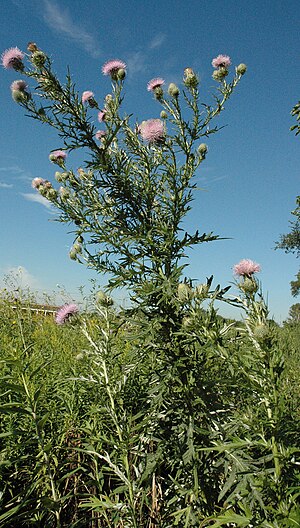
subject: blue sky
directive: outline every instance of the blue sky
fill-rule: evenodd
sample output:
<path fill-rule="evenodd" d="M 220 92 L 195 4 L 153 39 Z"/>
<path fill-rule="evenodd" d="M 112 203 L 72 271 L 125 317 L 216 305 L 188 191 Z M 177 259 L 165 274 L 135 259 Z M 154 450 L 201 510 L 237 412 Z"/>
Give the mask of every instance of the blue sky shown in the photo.
<path fill-rule="evenodd" d="M 54 59 L 54 68 L 62 79 L 69 65 L 79 92 L 92 90 L 100 101 L 110 90 L 109 82 L 101 73 L 101 66 L 107 59 L 120 58 L 128 64 L 124 109 L 140 120 L 159 116 L 160 108 L 146 90 L 147 81 L 158 76 L 180 84 L 184 68 L 189 66 L 200 74 L 203 101 L 209 101 L 209 95 L 216 85 L 212 78 L 211 60 L 220 53 L 230 55 L 234 66 L 245 61 L 248 70 L 217 123 L 226 126 L 208 141 L 209 153 L 197 176 L 197 182 L 204 191 L 197 192 L 193 210 L 186 221 L 189 227 L 204 232 L 212 231 L 230 239 L 200 246 L 191 252 L 187 275 L 202 282 L 213 273 L 216 282 L 224 286 L 232 282 L 232 266 L 243 258 L 251 258 L 262 265 L 260 277 L 271 313 L 279 323 L 287 317 L 289 306 L 298 301 L 291 297 L 289 283 L 297 272 L 299 264 L 294 256 L 274 250 L 275 240 L 289 229 L 290 211 L 294 208 L 296 196 L 299 192 L 299 163 L 300 141 L 288 129 L 294 122 L 289 113 L 300 97 L 300 72 L 299 1 L 239 0 L 190 0 L 186 2 L 179 0 L 146 1 L 138 0 L 83 1 L 79 0 L 7 0 L 1 4 L 0 29 L 0 51 L 16 46 L 26 51 L 28 41 L 33 41 Z M 11 271 L 22 270 L 23 281 L 35 290 L 51 292 L 59 285 L 64 286 L 72 298 L 76 298 L 79 286 L 85 285 L 88 292 L 90 279 L 97 279 L 100 285 L 105 283 L 105 278 L 69 259 L 68 252 L 73 240 L 71 229 L 56 222 L 54 212 L 37 201 L 37 196 L 30 187 L 33 177 L 42 177 L 53 181 L 54 167 L 48 161 L 49 151 L 62 146 L 54 131 L 25 117 L 22 109 L 11 100 L 9 85 L 20 76 L 15 72 L 1 69 L 0 142 L 0 204 L 2 215 L 0 227 L 0 282 Z M 76 155 L 69 155 L 69 166 L 77 167 Z M 226 315 L 235 315 L 234 311 L 226 307 L 219 310 Z"/>

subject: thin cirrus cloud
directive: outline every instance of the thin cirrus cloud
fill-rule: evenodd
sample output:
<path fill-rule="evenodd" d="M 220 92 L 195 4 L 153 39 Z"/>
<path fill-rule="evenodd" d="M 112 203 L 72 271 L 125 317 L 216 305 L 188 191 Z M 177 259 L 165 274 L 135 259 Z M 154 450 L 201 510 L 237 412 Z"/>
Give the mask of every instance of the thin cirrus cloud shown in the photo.
<path fill-rule="evenodd" d="M 48 209 L 51 209 L 52 207 L 50 202 L 44 197 L 37 193 L 21 193 L 21 194 L 26 200 L 38 203 L 44 206 Z"/>
<path fill-rule="evenodd" d="M 4 182 L 0 182 L 0 188 L 9 189 L 7 188 L 12 188 L 13 186 L 13 184 L 8 184 Z"/>
<path fill-rule="evenodd" d="M 156 49 L 161 47 L 166 38 L 166 35 L 162 33 L 158 33 L 160 34 L 155 35 L 151 41 L 149 45 L 149 48 L 152 49 Z"/>
<path fill-rule="evenodd" d="M 64 9 L 55 3 L 48 0 L 44 0 L 44 21 L 52 30 L 75 42 L 84 49 L 94 58 L 99 58 L 101 54 L 98 43 L 94 37 L 86 30 L 73 20 L 68 9 Z"/>

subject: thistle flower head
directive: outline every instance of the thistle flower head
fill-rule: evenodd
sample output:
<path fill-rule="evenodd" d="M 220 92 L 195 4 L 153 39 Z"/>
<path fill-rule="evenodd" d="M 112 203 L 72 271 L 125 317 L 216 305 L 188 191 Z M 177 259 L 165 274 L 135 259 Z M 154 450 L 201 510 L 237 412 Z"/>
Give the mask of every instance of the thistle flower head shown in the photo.
<path fill-rule="evenodd" d="M 28 87 L 27 83 L 23 80 L 15 80 L 17 81 L 13 81 L 10 87 L 11 91 L 16 91 L 14 90 L 21 91 L 25 91 Z"/>
<path fill-rule="evenodd" d="M 89 100 L 94 98 L 94 93 L 91 91 L 84 91 L 82 94 L 82 98 L 81 98 L 83 105 L 85 102 L 89 102 Z"/>
<path fill-rule="evenodd" d="M 65 151 L 61 150 L 57 150 L 52 152 L 51 152 L 49 156 L 49 160 L 53 163 L 55 163 L 59 165 L 59 166 L 63 166 L 64 164 L 64 162 L 67 156 L 67 154 Z"/>
<path fill-rule="evenodd" d="M 234 266 L 234 274 L 238 276 L 244 276 L 251 277 L 253 274 L 261 271 L 260 265 L 253 261 L 249 259 L 244 259 Z"/>
<path fill-rule="evenodd" d="M 165 81 L 161 78 L 157 78 L 150 80 L 147 85 L 147 90 L 150 92 L 155 90 L 155 88 L 160 87 L 163 85 L 164 85 Z"/>
<path fill-rule="evenodd" d="M 96 139 L 98 140 L 102 140 L 106 135 L 106 131 L 102 130 L 98 130 L 95 135 Z"/>
<path fill-rule="evenodd" d="M 70 318 L 76 314 L 79 310 L 77 305 L 73 303 L 71 303 L 65 305 L 59 309 L 56 313 L 55 320 L 56 324 L 61 325 L 62 325 L 69 321 Z"/>
<path fill-rule="evenodd" d="M 110 75 L 112 79 L 116 80 L 118 76 L 118 71 L 121 70 L 126 70 L 126 64 L 122 61 L 118 59 L 112 59 L 114 60 L 107 61 L 102 67 L 102 73 L 105 75 Z"/>
<path fill-rule="evenodd" d="M 150 143 L 158 143 L 164 140 L 165 136 L 165 131 L 163 123 L 160 119 L 149 119 L 151 120 L 143 121 L 139 127 L 139 132 L 141 135 L 142 139 Z"/>
<path fill-rule="evenodd" d="M 42 178 L 38 177 L 37 177 L 33 179 L 31 184 L 32 186 L 32 188 L 37 189 L 47 181 Z"/>
<path fill-rule="evenodd" d="M 212 60 L 212 65 L 214 68 L 218 68 L 222 67 L 226 69 L 227 68 L 231 65 L 231 60 L 229 56 L 225 55 L 218 55 L 217 57 Z"/>
<path fill-rule="evenodd" d="M 1 59 L 3 67 L 6 69 L 8 69 L 23 70 L 24 68 L 23 62 L 24 54 L 18 47 L 13 47 L 15 48 L 10 48 L 6 50 L 2 53 Z"/>
<path fill-rule="evenodd" d="M 101 122 L 105 121 L 106 109 L 99 111 L 98 114 L 98 121 Z"/>

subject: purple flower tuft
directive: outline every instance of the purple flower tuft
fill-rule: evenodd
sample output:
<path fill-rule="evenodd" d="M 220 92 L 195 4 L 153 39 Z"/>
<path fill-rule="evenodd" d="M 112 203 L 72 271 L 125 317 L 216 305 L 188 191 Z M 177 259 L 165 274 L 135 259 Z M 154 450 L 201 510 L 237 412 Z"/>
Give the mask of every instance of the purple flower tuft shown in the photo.
<path fill-rule="evenodd" d="M 82 103 L 88 102 L 89 100 L 94 98 L 94 93 L 91 91 L 84 91 L 82 94 Z"/>
<path fill-rule="evenodd" d="M 218 55 L 217 57 L 212 60 L 212 65 L 214 68 L 218 68 L 222 67 L 227 68 L 231 65 L 231 60 L 229 56 L 225 55 Z"/>
<path fill-rule="evenodd" d="M 25 91 L 28 87 L 27 83 L 23 80 L 16 80 L 15 82 L 14 80 L 10 87 L 11 91 L 15 91 L 16 90 L 21 91 Z"/>
<path fill-rule="evenodd" d="M 150 91 L 154 91 L 156 87 L 160 87 L 166 82 L 161 78 L 157 78 L 150 80 L 147 85 L 147 90 Z"/>
<path fill-rule="evenodd" d="M 151 120 L 143 121 L 138 128 L 138 132 L 142 135 L 142 139 L 150 143 L 155 143 L 163 141 L 165 137 L 165 131 L 163 122 L 159 119 L 149 119 Z"/>
<path fill-rule="evenodd" d="M 95 135 L 96 139 L 101 140 L 106 136 L 106 131 L 102 130 L 98 130 Z"/>
<path fill-rule="evenodd" d="M 37 177 L 32 180 L 32 188 L 37 189 L 47 181 L 43 179 L 44 178 Z"/>
<path fill-rule="evenodd" d="M 261 271 L 260 265 L 249 259 L 244 259 L 234 266 L 234 271 L 235 275 L 240 276 L 252 276 L 253 274 Z"/>
<path fill-rule="evenodd" d="M 126 68 L 126 64 L 122 61 L 117 59 L 113 59 L 105 63 L 102 68 L 102 73 L 105 75 L 115 76 L 117 72 L 121 69 L 125 70 Z"/>
<path fill-rule="evenodd" d="M 65 324 L 67 321 L 79 311 L 78 307 L 76 304 L 70 303 L 72 304 L 67 304 L 60 308 L 56 313 L 55 320 L 56 324 L 61 325 Z"/>
<path fill-rule="evenodd" d="M 2 53 L 1 59 L 3 67 L 6 69 L 12 69 L 19 70 L 23 69 L 23 62 L 24 54 L 18 47 L 14 47 L 6 50 Z"/>
<path fill-rule="evenodd" d="M 67 156 L 67 154 L 65 151 L 61 150 L 58 150 L 51 152 L 49 156 L 49 160 L 53 163 L 55 163 L 61 166 L 65 165 L 64 164 L 64 162 Z"/>
<path fill-rule="evenodd" d="M 105 117 L 106 111 L 105 109 L 98 112 L 98 121 L 101 122 L 105 121 Z"/>

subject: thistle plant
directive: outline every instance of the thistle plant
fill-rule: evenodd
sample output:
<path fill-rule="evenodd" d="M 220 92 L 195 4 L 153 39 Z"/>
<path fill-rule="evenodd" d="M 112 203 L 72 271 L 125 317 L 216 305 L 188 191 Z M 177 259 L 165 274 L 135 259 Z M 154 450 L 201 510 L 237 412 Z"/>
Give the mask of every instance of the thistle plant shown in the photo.
<path fill-rule="evenodd" d="M 254 275 L 260 268 L 254 261 L 244 260 L 235 266 L 240 294 L 234 299 L 227 297 L 229 287 L 213 286 L 213 276 L 197 286 L 184 274 L 189 250 L 196 245 L 217 240 L 219 236 L 209 232 L 183 230 L 183 223 L 194 201 L 198 170 L 208 154 L 207 140 L 220 129 L 214 123 L 247 69 L 245 64 L 238 65 L 230 78 L 231 58 L 221 54 L 212 61 L 215 90 L 212 104 L 201 102 L 198 75 L 189 67 L 185 68 L 182 84 L 166 83 L 162 77 L 151 79 L 146 88 L 156 101 L 158 110 L 151 120 L 136 119 L 122 110 L 127 67 L 124 61 L 115 58 L 103 64 L 102 73 L 111 80 L 110 93 L 104 91 L 101 101 L 89 87 L 79 95 L 69 73 L 64 84 L 55 75 L 50 58 L 34 43 L 30 43 L 26 54 L 14 47 L 2 54 L 2 65 L 26 77 L 11 84 L 12 97 L 30 117 L 56 129 L 61 143 L 49 154 L 49 160 L 56 168 L 53 183 L 38 176 L 31 185 L 57 209 L 59 221 L 73 225 L 74 238 L 69 257 L 108 276 L 107 288 L 98 294 L 92 313 L 80 315 L 74 303 L 63 306 L 56 315 L 57 331 L 63 332 L 73 318 L 75 332 L 83 331 L 85 347 L 73 355 L 77 363 L 64 381 L 60 379 L 57 397 L 66 408 L 66 427 L 50 456 L 46 442 L 47 417 L 37 419 L 36 407 L 25 374 L 22 379 L 38 446 L 42 454 L 45 486 L 50 497 L 47 518 L 51 525 L 136 527 L 245 526 L 278 527 L 295 519 L 295 465 L 291 460 L 295 453 L 286 443 L 281 425 L 286 406 L 280 395 L 284 364 L 276 333 L 268 318 L 268 312 Z M 215 308 L 215 300 L 222 300 L 245 309 L 246 317 L 242 325 L 222 320 Z M 113 308 L 110 295 L 113 288 L 125 287 L 131 300 L 130 308 L 124 311 Z M 76 171 L 68 166 L 73 151 L 82 149 L 86 159 Z M 62 456 L 67 441 L 71 452 L 71 462 Z M 53 465 L 57 455 L 63 462 L 61 467 Z M 68 504 L 74 511 L 68 517 Z"/>
<path fill-rule="evenodd" d="M 196 186 L 195 173 L 206 157 L 208 148 L 204 141 L 219 128 L 210 124 L 219 115 L 246 70 L 245 64 L 238 66 L 231 81 L 226 81 L 231 62 L 229 57 L 222 55 L 213 60 L 214 73 L 217 85 L 213 106 L 200 102 L 198 77 L 190 67 L 185 69 L 182 88 L 171 83 L 166 91 L 163 78 L 153 79 L 148 84 L 148 91 L 154 95 L 160 107 L 160 116 L 134 124 L 129 115 L 122 113 L 123 91 L 126 80 L 126 64 L 118 59 L 105 63 L 101 71 L 111 79 L 111 93 L 103 97 L 103 102 L 98 102 L 93 92 L 87 90 L 78 95 L 69 73 L 65 84 L 61 83 L 53 71 L 50 58 L 33 43 L 29 43 L 27 56 L 28 67 L 24 65 L 25 54 L 16 48 L 8 49 L 2 56 L 3 67 L 16 70 L 36 85 L 29 90 L 25 81 L 16 81 L 12 87 L 12 96 L 26 111 L 27 115 L 56 129 L 63 147 L 50 153 L 49 160 L 61 169 L 54 174 L 60 188 L 41 178 L 33 180 L 33 187 L 51 202 L 59 212 L 60 221 L 74 224 L 74 242 L 69 258 L 83 262 L 100 273 L 109 273 L 109 287 L 126 287 L 139 303 L 146 298 L 146 304 L 162 312 L 171 304 L 184 267 L 183 259 L 194 245 L 219 239 L 213 233 L 190 233 L 183 230 L 182 223 L 191 206 Z M 88 158 L 83 167 L 75 171 L 67 167 L 67 154 L 76 149 L 83 149 Z M 103 127 L 98 132 L 94 124 L 96 116 Z M 170 285 L 167 296 L 165 285 Z"/>

